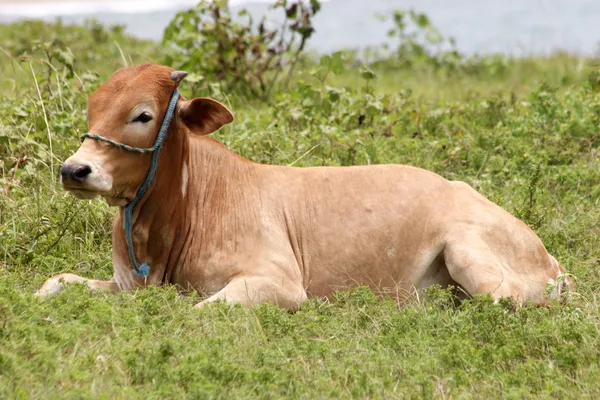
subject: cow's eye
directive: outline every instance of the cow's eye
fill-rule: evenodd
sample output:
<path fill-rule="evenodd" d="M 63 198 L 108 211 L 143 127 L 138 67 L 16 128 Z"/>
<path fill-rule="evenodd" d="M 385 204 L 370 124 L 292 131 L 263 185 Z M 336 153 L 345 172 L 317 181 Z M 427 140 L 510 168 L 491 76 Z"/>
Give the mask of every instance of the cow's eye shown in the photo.
<path fill-rule="evenodd" d="M 143 112 L 137 116 L 133 121 L 133 122 L 137 122 L 146 123 L 152 120 L 154 118 L 147 112 Z"/>

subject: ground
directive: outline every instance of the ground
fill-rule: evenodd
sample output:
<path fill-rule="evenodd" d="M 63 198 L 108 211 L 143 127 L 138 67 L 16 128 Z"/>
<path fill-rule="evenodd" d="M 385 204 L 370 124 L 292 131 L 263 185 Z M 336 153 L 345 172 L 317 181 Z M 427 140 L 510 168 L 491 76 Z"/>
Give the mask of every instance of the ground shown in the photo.
<path fill-rule="evenodd" d="M 217 304 L 195 311 L 196 296 L 182 296 L 169 286 L 116 295 L 90 292 L 79 284 L 43 301 L 32 294 L 49 276 L 66 271 L 101 280 L 111 277 L 110 228 L 115 211 L 100 200 L 77 202 L 60 188 L 57 177 L 61 163 L 78 145 L 78 136 L 86 130 L 85 109 L 87 96 L 119 66 L 146 61 L 163 62 L 173 56 L 157 44 L 135 40 L 92 24 L 86 29 L 30 23 L 0 28 L 0 255 L 0 398 L 402 398 L 406 397 L 445 398 L 595 398 L 600 396 L 600 309 L 597 301 L 600 279 L 600 165 L 597 158 L 600 141 L 600 96 L 593 61 L 566 54 L 524 59 L 489 57 L 467 67 L 408 65 L 388 59 L 361 70 L 351 53 L 335 55 L 344 67 L 334 67 L 330 60 L 300 62 L 287 90 L 275 89 L 268 100 L 249 99 L 213 85 L 209 94 L 230 106 L 237 120 L 214 136 L 235 151 L 257 162 L 299 166 L 403 163 L 432 170 L 449 179 L 463 180 L 530 225 L 576 281 L 577 292 L 545 308 L 529 306 L 517 308 L 508 301 L 495 305 L 485 296 L 457 303 L 450 292 L 434 289 L 402 306 L 389 299 L 380 300 L 364 287 L 338 294 L 333 300 L 311 299 L 294 314 L 267 304 L 253 309 Z M 62 44 L 33 43 L 31 38 L 60 36 Z M 196 90 L 191 82 L 181 88 L 186 97 Z"/>

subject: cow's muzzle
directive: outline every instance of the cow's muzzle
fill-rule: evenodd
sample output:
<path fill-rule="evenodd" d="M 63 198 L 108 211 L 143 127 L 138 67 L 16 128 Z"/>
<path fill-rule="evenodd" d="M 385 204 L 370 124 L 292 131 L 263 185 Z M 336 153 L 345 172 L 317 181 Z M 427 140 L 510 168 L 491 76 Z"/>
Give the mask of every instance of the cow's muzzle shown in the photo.
<path fill-rule="evenodd" d="M 77 186 L 83 184 L 92 171 L 91 167 L 89 165 L 81 164 L 64 164 L 61 170 L 61 177 L 63 185 L 68 186 L 74 185 Z"/>

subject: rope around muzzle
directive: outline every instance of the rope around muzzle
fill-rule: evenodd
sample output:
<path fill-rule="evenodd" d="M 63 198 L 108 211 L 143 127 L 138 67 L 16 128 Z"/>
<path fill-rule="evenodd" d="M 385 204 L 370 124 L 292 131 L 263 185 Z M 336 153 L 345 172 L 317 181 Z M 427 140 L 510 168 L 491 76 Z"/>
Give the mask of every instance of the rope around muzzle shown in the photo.
<path fill-rule="evenodd" d="M 104 142 L 121 149 L 131 152 L 145 154 L 152 153 L 152 157 L 150 167 L 145 179 L 138 191 L 135 198 L 124 207 L 124 219 L 123 223 L 130 260 L 134 268 L 132 272 L 140 278 L 148 277 L 151 267 L 146 263 L 139 264 L 136 258 L 133 245 L 132 233 L 133 225 L 132 218 L 135 207 L 145 194 L 153 182 L 156 172 L 158 164 L 158 157 L 163 144 L 168 132 L 168 129 L 173 118 L 177 102 L 179 98 L 179 93 L 176 88 L 173 93 L 157 137 L 153 146 L 149 148 L 140 148 L 134 147 L 91 133 L 86 133 L 81 136 L 82 143 L 87 138 Z"/>

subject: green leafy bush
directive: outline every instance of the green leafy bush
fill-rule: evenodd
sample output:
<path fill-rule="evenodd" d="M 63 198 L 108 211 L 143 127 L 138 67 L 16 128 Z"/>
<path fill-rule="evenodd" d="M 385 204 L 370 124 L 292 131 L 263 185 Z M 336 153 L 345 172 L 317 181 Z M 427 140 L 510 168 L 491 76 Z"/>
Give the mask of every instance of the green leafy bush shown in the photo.
<path fill-rule="evenodd" d="M 206 1 L 202 0 L 197 6 L 189 10 L 178 13 L 165 30 L 163 44 L 173 51 L 164 61 L 168 65 L 191 72 L 186 81 L 192 83 L 192 93 L 198 93 L 206 90 L 211 83 L 217 83 L 227 91 L 236 91 L 246 96 L 264 99 L 268 98 L 283 69 L 287 69 L 286 83 L 293 72 L 294 67 L 308 40 L 314 32 L 312 19 L 320 8 L 320 1 L 311 0 L 308 4 L 301 0 L 296 1 L 280 0 L 274 3 L 270 8 L 282 10 L 284 17 L 283 26 L 270 28 L 265 15 L 255 27 L 251 16 L 245 9 L 237 13 L 237 19 L 232 15 L 227 0 Z"/>
<path fill-rule="evenodd" d="M 395 39 L 396 43 L 393 52 L 399 66 L 405 68 L 428 66 L 435 69 L 443 68 L 451 71 L 460 67 L 463 57 L 455 48 L 455 43 L 453 39 L 445 39 L 426 14 L 413 11 L 395 10 L 389 15 L 384 15 L 379 18 L 385 21 L 392 19 L 393 27 L 386 32 L 389 38 Z"/>

